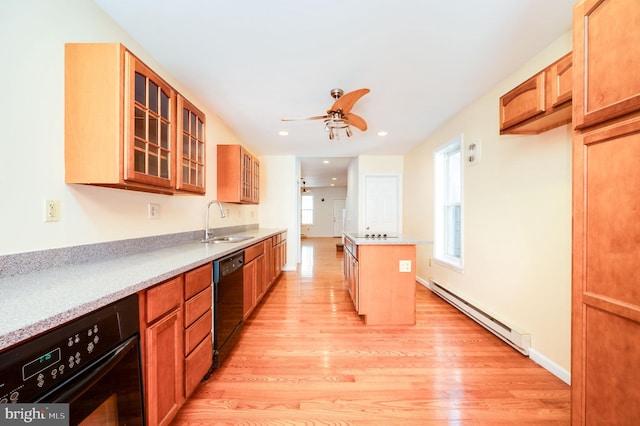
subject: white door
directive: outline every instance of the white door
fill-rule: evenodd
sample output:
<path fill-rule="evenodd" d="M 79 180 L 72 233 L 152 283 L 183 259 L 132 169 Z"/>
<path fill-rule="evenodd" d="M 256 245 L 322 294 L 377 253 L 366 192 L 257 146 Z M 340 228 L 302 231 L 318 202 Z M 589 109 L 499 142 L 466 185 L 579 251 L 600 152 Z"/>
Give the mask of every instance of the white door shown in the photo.
<path fill-rule="evenodd" d="M 344 212 L 346 204 L 346 200 L 342 199 L 333 199 L 333 237 L 341 237 L 344 225 Z"/>
<path fill-rule="evenodd" d="M 376 233 L 398 234 L 401 229 L 400 219 L 401 199 L 400 175 L 368 175 L 364 177 L 365 182 L 364 219 L 364 230 Z"/>

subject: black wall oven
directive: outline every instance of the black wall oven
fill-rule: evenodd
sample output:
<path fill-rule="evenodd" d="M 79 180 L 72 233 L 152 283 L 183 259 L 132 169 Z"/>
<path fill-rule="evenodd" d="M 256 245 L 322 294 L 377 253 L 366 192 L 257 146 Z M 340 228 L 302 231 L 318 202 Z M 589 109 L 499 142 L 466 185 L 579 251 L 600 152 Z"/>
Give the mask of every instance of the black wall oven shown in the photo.
<path fill-rule="evenodd" d="M 106 425 L 145 425 L 140 360 L 138 304 L 137 295 L 133 295 L 79 318 L 29 341 L 0 353 L 0 403 L 69 403 L 69 425 L 95 424 Z"/>

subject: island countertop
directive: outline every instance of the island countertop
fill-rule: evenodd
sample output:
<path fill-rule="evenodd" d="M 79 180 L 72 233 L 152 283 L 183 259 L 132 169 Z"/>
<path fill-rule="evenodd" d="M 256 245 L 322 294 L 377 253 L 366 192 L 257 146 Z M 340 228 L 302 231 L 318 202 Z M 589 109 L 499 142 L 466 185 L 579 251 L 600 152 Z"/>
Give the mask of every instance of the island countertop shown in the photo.
<path fill-rule="evenodd" d="M 203 243 L 199 241 L 187 242 L 151 251 L 47 269 L 0 279 L 0 314 L 3 319 L 0 323 L 0 351 L 123 298 L 231 253 L 245 248 L 286 230 L 282 229 L 257 229 L 236 234 L 252 236 L 249 240 L 233 243 Z"/>
<path fill-rule="evenodd" d="M 432 244 L 432 241 L 416 238 L 409 235 L 399 234 L 394 234 L 390 235 L 380 234 L 357 232 L 358 233 L 344 232 L 345 237 L 350 239 L 355 245 L 409 245 Z"/>

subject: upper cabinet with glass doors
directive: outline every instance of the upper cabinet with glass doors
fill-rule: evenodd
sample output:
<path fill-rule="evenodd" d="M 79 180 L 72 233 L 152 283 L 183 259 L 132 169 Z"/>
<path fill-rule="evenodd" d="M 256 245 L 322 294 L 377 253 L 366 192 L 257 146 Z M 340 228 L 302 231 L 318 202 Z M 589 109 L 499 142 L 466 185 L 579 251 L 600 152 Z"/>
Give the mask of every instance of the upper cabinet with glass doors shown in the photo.
<path fill-rule="evenodd" d="M 178 129 L 177 157 L 178 161 L 177 186 L 177 190 L 205 194 L 205 115 L 187 100 L 178 94 L 177 99 L 178 121 L 177 125 Z"/>
<path fill-rule="evenodd" d="M 65 49 L 65 179 L 67 183 L 79 183 L 159 193 L 172 194 L 181 191 L 204 193 L 204 145 L 204 115 L 184 99 L 178 104 L 178 95 L 174 89 L 119 43 L 103 44 L 86 44 L 66 44 Z M 177 115 L 178 108 L 189 110 L 187 135 L 189 142 L 189 150 L 176 146 L 176 136 L 184 137 L 182 111 Z M 198 116 L 191 131 L 191 111 Z M 186 180 L 183 168 L 186 159 L 188 169 Z M 191 151 L 191 137 L 195 140 L 195 149 Z"/>
<path fill-rule="evenodd" d="M 241 145 L 217 145 L 217 197 L 219 201 L 232 203 L 251 204 L 258 204 L 260 199 L 259 195 L 260 165 L 258 158 L 254 156 Z"/>

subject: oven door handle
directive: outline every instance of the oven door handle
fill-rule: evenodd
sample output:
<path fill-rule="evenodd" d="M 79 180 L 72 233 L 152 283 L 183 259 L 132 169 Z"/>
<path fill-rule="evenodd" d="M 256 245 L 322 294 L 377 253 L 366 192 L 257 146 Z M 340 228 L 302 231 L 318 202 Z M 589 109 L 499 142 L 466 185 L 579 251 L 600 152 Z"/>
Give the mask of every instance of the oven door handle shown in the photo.
<path fill-rule="evenodd" d="M 139 340 L 138 334 L 131 337 L 122 343 L 113 351 L 96 361 L 75 377 L 67 384 L 68 388 L 61 393 L 55 396 L 55 402 L 71 403 L 83 394 L 85 390 L 90 388 L 109 372 L 124 356 L 128 354 L 131 349 L 135 348 Z"/>

